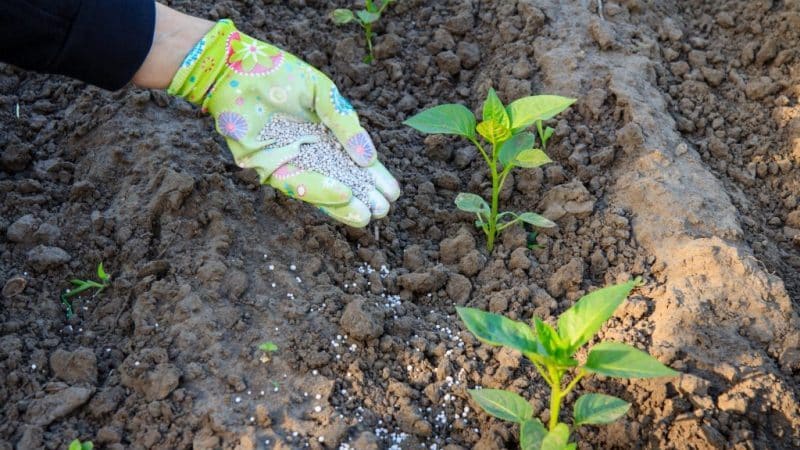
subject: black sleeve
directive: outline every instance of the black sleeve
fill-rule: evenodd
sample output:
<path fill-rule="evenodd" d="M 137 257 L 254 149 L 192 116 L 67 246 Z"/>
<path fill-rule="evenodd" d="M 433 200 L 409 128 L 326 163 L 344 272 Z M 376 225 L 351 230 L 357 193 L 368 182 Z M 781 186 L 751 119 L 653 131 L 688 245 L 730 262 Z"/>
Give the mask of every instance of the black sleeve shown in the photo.
<path fill-rule="evenodd" d="M 63 74 L 103 88 L 113 90 L 121 88 L 130 81 L 145 59 L 151 47 L 155 24 L 155 0 L 0 0 L 0 60 L 26 69 L 49 73 Z"/>

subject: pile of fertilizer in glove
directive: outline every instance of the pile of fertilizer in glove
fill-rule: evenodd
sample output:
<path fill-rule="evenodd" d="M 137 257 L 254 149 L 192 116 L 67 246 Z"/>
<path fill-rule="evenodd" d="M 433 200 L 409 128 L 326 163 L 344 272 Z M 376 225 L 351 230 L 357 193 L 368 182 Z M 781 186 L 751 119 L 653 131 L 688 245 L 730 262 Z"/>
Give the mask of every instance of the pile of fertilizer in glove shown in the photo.
<path fill-rule="evenodd" d="M 375 189 L 375 182 L 373 176 L 365 169 L 355 164 L 342 146 L 329 129 L 323 125 L 306 122 L 301 122 L 281 116 L 275 115 L 259 134 L 259 141 L 269 142 L 268 148 L 274 148 L 286 146 L 305 136 L 312 136 L 318 138 L 317 142 L 309 144 L 301 144 L 299 154 L 289 162 L 302 169 L 317 172 L 334 179 L 351 188 L 354 197 L 369 205 L 369 192 Z"/>

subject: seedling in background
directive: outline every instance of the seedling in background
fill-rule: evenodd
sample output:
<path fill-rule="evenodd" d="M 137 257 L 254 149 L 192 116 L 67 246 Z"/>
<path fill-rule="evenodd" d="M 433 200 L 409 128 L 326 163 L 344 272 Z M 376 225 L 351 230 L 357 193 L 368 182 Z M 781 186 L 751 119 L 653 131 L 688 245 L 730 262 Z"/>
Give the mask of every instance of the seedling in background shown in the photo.
<path fill-rule="evenodd" d="M 68 450 L 93 450 L 94 448 L 93 443 L 90 441 L 82 442 L 78 439 L 74 439 L 69 445 Z"/>
<path fill-rule="evenodd" d="M 111 277 L 105 272 L 102 261 L 98 266 L 96 271 L 99 281 L 74 279 L 69 282 L 74 286 L 74 288 L 65 290 L 60 297 L 62 305 L 64 305 L 66 309 L 66 317 L 68 321 L 74 314 L 72 306 L 71 298 L 76 296 L 85 291 L 92 289 L 96 289 L 92 297 L 98 296 L 100 294 L 111 285 Z"/>
<path fill-rule="evenodd" d="M 260 359 L 262 363 L 266 363 L 270 361 L 270 354 L 278 350 L 277 345 L 270 341 L 268 341 L 260 344 L 258 348 L 264 352 Z"/>
<path fill-rule="evenodd" d="M 373 33 L 373 24 L 377 22 L 388 6 L 396 0 L 385 0 L 381 1 L 369 0 L 365 0 L 365 9 L 360 10 L 340 9 L 334 10 L 331 14 L 331 18 L 334 23 L 338 25 L 343 25 L 356 21 L 364 30 L 368 53 L 364 60 L 365 63 L 371 63 L 374 59 L 373 45 L 372 41 Z"/>
<path fill-rule="evenodd" d="M 530 212 L 519 214 L 510 211 L 498 212 L 499 194 L 511 170 L 516 167 L 533 168 L 552 162 L 543 150 L 553 133 L 552 127 L 543 128 L 542 123 L 568 108 L 576 99 L 552 95 L 541 95 L 525 97 L 504 106 L 494 90 L 490 89 L 483 105 L 482 120 L 479 124 L 472 112 L 461 104 L 440 105 L 421 112 L 405 121 L 406 125 L 428 134 L 454 134 L 466 138 L 477 148 L 489 167 L 491 173 L 492 191 L 490 203 L 474 193 L 459 193 L 455 200 L 456 207 L 464 211 L 477 214 L 476 226 L 484 231 L 487 237 L 487 249 L 492 252 L 497 234 L 516 223 L 521 222 L 544 228 L 554 227 L 555 223 L 540 215 Z M 534 148 L 537 137 L 526 129 L 537 124 L 541 148 Z M 489 152 L 479 141 L 478 134 L 491 146 Z"/>
<path fill-rule="evenodd" d="M 641 283 L 640 279 L 597 290 L 585 296 L 558 317 L 557 330 L 534 316 L 532 326 L 502 316 L 471 308 L 457 307 L 457 312 L 470 331 L 486 344 L 494 346 L 505 346 L 519 351 L 532 362 L 535 368 L 551 389 L 548 428 L 533 414 L 532 405 L 522 397 L 512 392 L 498 389 L 477 389 L 468 391 L 473 398 L 489 415 L 520 424 L 520 447 L 525 450 L 575 450 L 578 444 L 569 442 L 570 428 L 567 424 L 559 422 L 561 403 L 583 377 L 593 374 L 619 378 L 647 378 L 673 376 L 679 374 L 648 354 L 626 344 L 604 341 L 592 346 L 584 365 L 574 358 L 575 353 L 594 336 L 633 289 Z M 596 393 L 586 393 L 579 397 L 573 407 L 573 427 L 584 425 L 612 423 L 628 411 L 630 404 L 617 397 Z M 571 380 L 565 384 L 565 375 L 572 373 Z"/>

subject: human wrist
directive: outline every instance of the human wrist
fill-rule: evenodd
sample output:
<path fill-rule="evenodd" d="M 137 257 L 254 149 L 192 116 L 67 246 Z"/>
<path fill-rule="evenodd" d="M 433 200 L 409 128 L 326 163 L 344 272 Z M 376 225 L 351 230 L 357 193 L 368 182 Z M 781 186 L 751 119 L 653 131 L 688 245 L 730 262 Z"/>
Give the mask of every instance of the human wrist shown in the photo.
<path fill-rule="evenodd" d="M 168 87 L 172 79 L 186 56 L 197 42 L 214 26 L 213 22 L 181 13 L 156 2 L 156 21 L 152 46 L 144 62 L 131 81 L 137 86 L 145 88 L 164 89 Z"/>

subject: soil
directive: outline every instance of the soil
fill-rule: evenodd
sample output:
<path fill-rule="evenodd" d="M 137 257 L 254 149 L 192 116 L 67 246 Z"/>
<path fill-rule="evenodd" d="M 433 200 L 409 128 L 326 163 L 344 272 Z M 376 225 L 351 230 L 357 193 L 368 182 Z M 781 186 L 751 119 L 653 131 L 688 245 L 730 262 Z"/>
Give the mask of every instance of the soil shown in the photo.
<path fill-rule="evenodd" d="M 57 449 L 75 438 L 93 441 L 99 448 L 170 449 L 190 448 L 495 449 L 516 447 L 518 429 L 481 413 L 465 390 L 477 386 L 511 389 L 530 399 L 537 414 L 547 418 L 547 392 L 532 366 L 512 352 L 479 344 L 460 324 L 453 307 L 467 304 L 527 321 L 533 314 L 550 321 L 587 291 L 637 275 L 646 281 L 602 331 L 600 337 L 634 344 L 685 374 L 672 380 L 585 379 L 577 390 L 612 393 L 634 403 L 626 418 L 611 426 L 580 428 L 573 436 L 582 448 L 785 449 L 800 447 L 800 110 L 800 2 L 767 0 L 706 2 L 409 0 L 393 5 L 378 27 L 375 64 L 362 64 L 363 42 L 357 27 L 334 27 L 327 18 L 329 1 L 171 1 L 176 9 L 211 18 L 231 17 L 243 31 L 286 48 L 331 75 L 357 109 L 404 193 L 389 215 L 363 231 L 334 224 L 313 209 L 258 185 L 257 175 L 236 167 L 208 117 L 166 93 L 132 88 L 110 93 L 67 79 L 0 67 L 0 284 L 0 449 Z M 542 211 L 559 224 L 537 236 L 538 249 L 529 250 L 526 230 L 508 229 L 491 255 L 485 251 L 483 237 L 451 203 L 459 190 L 486 194 L 489 180 L 472 147 L 452 137 L 423 137 L 400 122 L 421 109 L 447 102 L 465 103 L 476 111 L 490 86 L 506 101 L 537 92 L 577 96 L 578 103 L 552 123 L 556 130 L 547 151 L 556 162 L 542 169 L 515 172 L 501 198 L 508 209 Z M 68 321 L 58 296 L 72 278 L 89 278 L 102 260 L 114 284 L 98 297 L 84 296 L 74 302 L 75 315 Z M 257 345 L 272 340 L 279 350 L 266 356 Z"/>

